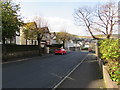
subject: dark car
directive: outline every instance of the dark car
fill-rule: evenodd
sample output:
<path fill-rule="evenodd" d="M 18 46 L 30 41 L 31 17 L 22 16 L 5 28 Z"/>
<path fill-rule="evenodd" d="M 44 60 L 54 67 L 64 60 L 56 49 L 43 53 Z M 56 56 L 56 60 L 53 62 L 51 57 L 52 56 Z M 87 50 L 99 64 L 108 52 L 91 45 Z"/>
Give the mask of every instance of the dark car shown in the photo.
<path fill-rule="evenodd" d="M 91 52 L 93 51 L 92 48 L 88 48 L 88 51 Z"/>

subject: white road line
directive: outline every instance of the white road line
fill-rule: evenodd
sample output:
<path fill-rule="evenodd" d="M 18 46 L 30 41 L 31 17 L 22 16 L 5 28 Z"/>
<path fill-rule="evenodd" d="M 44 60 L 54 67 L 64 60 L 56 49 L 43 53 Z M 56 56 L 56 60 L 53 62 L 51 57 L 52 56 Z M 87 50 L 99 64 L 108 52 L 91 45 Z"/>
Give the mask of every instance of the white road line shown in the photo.
<path fill-rule="evenodd" d="M 73 72 L 74 72 L 75 69 L 77 69 L 77 67 L 81 65 L 83 62 L 88 56 L 89 55 L 86 55 L 81 62 L 77 64 L 77 66 L 70 71 L 59 83 L 54 86 L 52 90 L 55 90 L 66 78 L 68 78 L 69 75 Z"/>

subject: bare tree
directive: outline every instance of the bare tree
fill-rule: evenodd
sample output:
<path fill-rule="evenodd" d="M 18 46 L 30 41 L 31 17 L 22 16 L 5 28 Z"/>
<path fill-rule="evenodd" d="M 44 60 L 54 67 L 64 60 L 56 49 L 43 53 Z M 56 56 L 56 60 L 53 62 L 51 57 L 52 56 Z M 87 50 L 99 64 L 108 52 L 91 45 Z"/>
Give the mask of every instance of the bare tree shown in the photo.
<path fill-rule="evenodd" d="M 115 3 L 111 2 L 108 2 L 108 3 L 101 5 L 97 8 L 97 12 L 93 12 L 96 10 L 92 11 L 94 10 L 91 10 L 91 8 L 85 8 L 87 7 L 80 8 L 76 10 L 75 11 L 74 17 L 76 22 L 84 24 L 90 33 L 93 38 L 96 39 L 100 39 L 93 34 L 95 32 L 93 31 L 104 34 L 106 37 L 106 38 L 110 38 L 111 34 L 112 35 L 115 24 L 116 26 L 117 20 L 117 11 Z"/>
<path fill-rule="evenodd" d="M 96 15 L 98 19 L 97 22 L 93 22 L 100 28 L 95 28 L 93 29 L 97 29 L 95 30 L 105 35 L 107 37 L 105 38 L 110 38 L 110 37 L 112 34 L 114 30 L 114 26 L 116 25 L 118 20 L 117 21 L 118 16 L 117 18 L 118 9 L 117 11 L 117 5 L 116 4 L 112 2 L 108 2 L 108 3 L 98 6 Z"/>
<path fill-rule="evenodd" d="M 59 44 L 62 40 L 63 48 L 65 48 L 65 44 L 67 40 L 68 42 L 70 40 L 72 35 L 66 32 L 58 32 L 56 35 L 56 39 Z"/>
<path fill-rule="evenodd" d="M 50 33 L 47 26 L 48 25 L 46 20 L 44 18 L 40 17 L 35 17 L 34 20 L 36 22 L 37 26 L 37 38 L 39 50 L 39 55 L 43 54 L 42 53 L 41 51 L 42 51 L 41 45 L 41 41 L 43 37 L 46 37 L 46 34 Z"/>
<path fill-rule="evenodd" d="M 34 17 L 33 21 L 35 21 L 37 25 L 38 28 L 47 27 L 48 27 L 48 23 L 46 19 L 42 17 L 38 16 Z"/>
<path fill-rule="evenodd" d="M 92 29 L 93 21 L 92 22 L 93 18 L 93 14 L 90 8 L 82 7 L 84 8 L 80 8 L 76 10 L 75 11 L 74 15 L 75 21 L 81 25 L 85 26 L 91 35 L 94 39 L 99 39 L 93 35 Z"/>

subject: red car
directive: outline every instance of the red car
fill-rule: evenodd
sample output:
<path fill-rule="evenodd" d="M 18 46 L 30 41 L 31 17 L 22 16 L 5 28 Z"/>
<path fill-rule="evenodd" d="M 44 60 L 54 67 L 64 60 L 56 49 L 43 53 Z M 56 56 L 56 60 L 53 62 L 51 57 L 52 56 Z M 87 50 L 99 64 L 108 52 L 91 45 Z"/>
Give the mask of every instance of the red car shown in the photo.
<path fill-rule="evenodd" d="M 67 53 L 65 49 L 59 48 L 57 50 L 56 48 L 54 52 L 56 56 L 56 54 L 60 54 L 63 55 Z"/>

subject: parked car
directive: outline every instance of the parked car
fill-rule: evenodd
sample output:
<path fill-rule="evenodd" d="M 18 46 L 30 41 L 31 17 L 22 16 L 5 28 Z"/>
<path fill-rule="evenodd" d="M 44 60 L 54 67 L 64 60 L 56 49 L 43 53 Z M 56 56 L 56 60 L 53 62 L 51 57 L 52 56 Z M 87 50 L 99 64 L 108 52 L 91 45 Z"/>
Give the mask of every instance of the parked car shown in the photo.
<path fill-rule="evenodd" d="M 68 52 L 64 49 L 60 48 L 57 49 L 56 48 L 54 52 L 56 56 L 56 54 L 60 54 L 63 55 L 67 53 Z"/>
<path fill-rule="evenodd" d="M 91 52 L 93 51 L 92 48 L 88 48 L 88 51 Z"/>
<path fill-rule="evenodd" d="M 91 49 L 93 48 L 88 48 L 88 51 L 94 53 L 95 53 L 95 50 Z"/>

